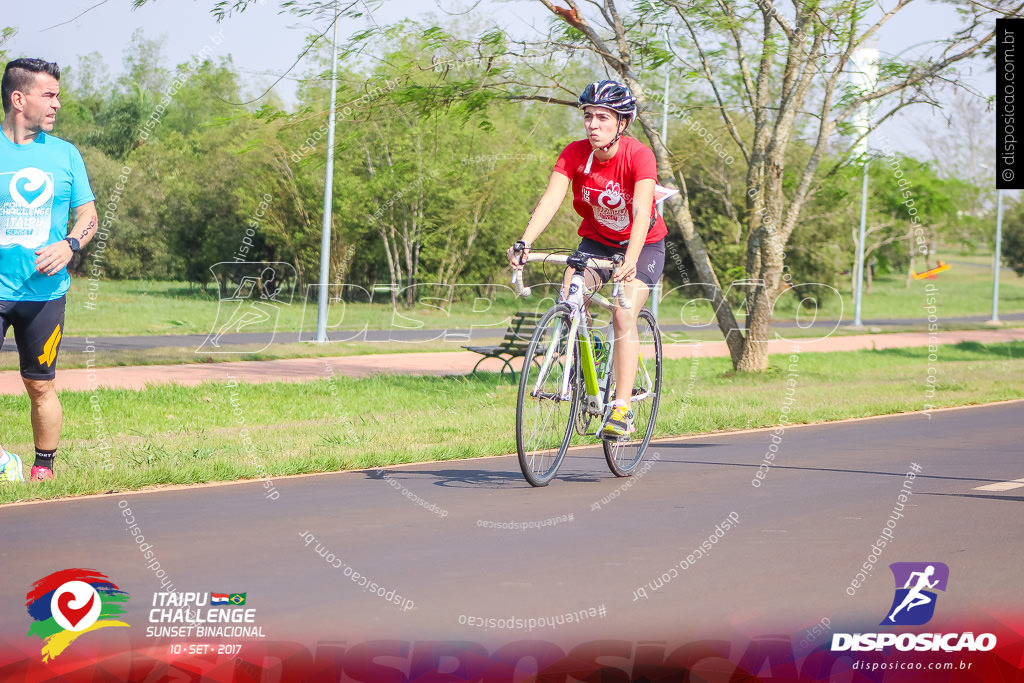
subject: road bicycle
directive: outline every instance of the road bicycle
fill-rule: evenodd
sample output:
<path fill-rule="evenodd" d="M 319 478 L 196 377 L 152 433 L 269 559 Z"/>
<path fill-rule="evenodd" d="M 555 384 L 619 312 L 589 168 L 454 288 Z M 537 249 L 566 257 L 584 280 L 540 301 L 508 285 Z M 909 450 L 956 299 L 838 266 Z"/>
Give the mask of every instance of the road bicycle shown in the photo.
<path fill-rule="evenodd" d="M 607 423 L 616 393 L 613 366 L 615 335 L 602 336 L 591 330 L 588 306 L 596 305 L 610 312 L 616 304 L 586 286 L 585 271 L 589 269 L 616 270 L 622 259 L 598 258 L 578 251 L 568 254 L 529 252 L 526 264 L 538 262 L 566 265 L 573 272 L 566 292 L 560 292 L 558 301 L 542 315 L 527 349 L 519 384 L 516 417 L 516 442 L 519 462 L 525 478 L 533 486 L 546 486 L 556 474 L 575 434 L 582 436 L 598 436 Z M 631 399 L 635 430 L 631 434 L 621 437 L 601 437 L 604 454 L 610 470 L 619 477 L 630 476 L 641 463 L 653 433 L 660 399 L 662 378 L 662 346 L 660 332 L 653 314 L 645 306 L 638 315 L 637 330 L 640 351 Z M 512 281 L 518 296 L 529 296 L 530 290 L 523 281 L 524 271 L 514 271 Z M 631 306 L 616 281 L 611 298 L 624 308 Z"/>

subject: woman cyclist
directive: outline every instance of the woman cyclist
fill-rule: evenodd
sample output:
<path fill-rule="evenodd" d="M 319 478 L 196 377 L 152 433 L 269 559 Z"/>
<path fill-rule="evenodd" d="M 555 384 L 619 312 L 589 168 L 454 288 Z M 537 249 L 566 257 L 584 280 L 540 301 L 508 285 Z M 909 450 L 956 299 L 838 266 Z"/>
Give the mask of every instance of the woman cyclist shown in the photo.
<path fill-rule="evenodd" d="M 634 138 L 622 135 L 636 116 L 636 99 L 625 85 L 608 80 L 588 84 L 577 101 L 584 114 L 585 139 L 572 142 L 560 153 L 547 187 L 519 242 L 509 249 L 508 256 L 513 269 L 521 269 L 531 245 L 546 228 L 562 203 L 570 184 L 573 191 L 573 207 L 581 218 L 579 250 L 604 259 L 620 254 L 625 258 L 615 276 L 632 304 L 632 308 L 615 307 L 612 320 L 616 341 L 613 353 L 613 367 L 616 380 L 616 394 L 610 417 L 601 435 L 611 437 L 626 436 L 634 430 L 630 402 L 638 362 L 639 344 L 636 326 L 638 314 L 663 270 L 667 227 L 655 208 L 656 161 L 652 150 Z M 605 283 L 610 275 L 607 271 L 596 274 Z"/>

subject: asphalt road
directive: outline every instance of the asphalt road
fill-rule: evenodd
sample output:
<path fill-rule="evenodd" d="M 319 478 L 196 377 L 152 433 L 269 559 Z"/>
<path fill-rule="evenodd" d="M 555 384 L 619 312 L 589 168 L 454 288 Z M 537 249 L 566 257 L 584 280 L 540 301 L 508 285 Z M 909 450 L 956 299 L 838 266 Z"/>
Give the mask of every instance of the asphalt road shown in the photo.
<path fill-rule="evenodd" d="M 951 580 L 939 606 L 944 620 L 965 623 L 1001 612 L 1020 616 L 1024 607 L 1020 542 L 1024 487 L 982 491 L 977 487 L 1024 479 L 1024 401 L 987 406 L 785 429 L 773 461 L 765 464 L 771 430 L 659 441 L 638 477 L 616 480 L 594 448 L 572 451 L 552 485 L 534 490 L 524 482 L 514 456 L 433 463 L 394 468 L 28 504 L 1 507 L 0 642 L 26 648 L 25 594 L 35 580 L 58 569 L 87 566 L 102 571 L 131 596 L 125 617 L 131 640 L 137 647 L 197 639 L 147 637 L 156 593 L 169 590 L 245 594 L 266 639 L 300 642 L 394 640 L 468 641 L 494 647 L 523 638 L 557 643 L 613 638 L 683 641 L 719 634 L 782 634 L 794 642 L 816 624 L 829 624 L 802 647 L 828 642 L 827 631 L 875 630 L 894 596 L 890 562 L 944 562 Z M 851 595 L 848 590 L 906 488 L 909 498 L 874 569 Z M 126 513 L 151 545 L 165 585 L 132 538 Z M 556 623 L 571 612 L 580 623 Z"/>

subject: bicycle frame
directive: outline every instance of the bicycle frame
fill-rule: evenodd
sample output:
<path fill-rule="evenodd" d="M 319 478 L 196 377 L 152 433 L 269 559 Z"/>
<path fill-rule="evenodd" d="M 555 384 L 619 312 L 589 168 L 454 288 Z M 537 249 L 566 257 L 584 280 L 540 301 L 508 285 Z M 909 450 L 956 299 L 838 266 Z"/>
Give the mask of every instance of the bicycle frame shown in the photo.
<path fill-rule="evenodd" d="M 662 374 L 661 340 L 656 320 L 646 308 L 637 312 L 637 339 L 640 343 L 637 373 L 631 381 L 621 385 L 614 376 L 615 358 L 628 348 L 633 355 L 633 336 L 613 314 L 613 327 L 621 328 L 607 340 L 607 357 L 597 360 L 589 306 L 596 305 L 612 311 L 633 306 L 617 281 L 611 301 L 587 289 L 585 275 L 587 268 L 615 268 L 622 260 L 599 259 L 577 251 L 571 255 L 533 254 L 522 260 L 522 245 L 517 244 L 512 255 L 519 254 L 521 263 L 544 261 L 569 265 L 556 302 L 541 317 L 528 346 L 519 384 L 516 412 L 516 447 L 520 468 L 531 486 L 545 486 L 552 480 L 571 445 L 574 433 L 583 436 L 600 436 L 601 447 L 610 470 L 618 477 L 631 476 L 641 461 L 652 437 L 660 398 Z M 608 429 L 615 393 L 634 405 L 625 419 L 627 429 Z M 515 270 L 511 281 L 520 297 L 531 291 L 523 285 L 521 270 Z M 600 422 L 596 431 L 592 431 L 592 422 Z M 628 340 L 616 335 L 630 333 Z"/>
<path fill-rule="evenodd" d="M 538 254 L 530 253 L 526 262 L 542 261 L 565 264 L 576 269 L 569 282 L 568 290 L 560 292 L 559 302 L 569 305 L 571 321 L 566 337 L 578 341 L 581 371 L 585 390 L 581 408 L 593 415 L 607 417 L 608 407 L 604 402 L 602 380 L 606 382 L 611 369 L 615 342 L 614 336 L 609 340 L 608 348 L 600 375 L 595 359 L 591 333 L 584 312 L 589 295 L 590 301 L 610 311 L 614 309 L 614 304 L 599 293 L 588 291 L 585 284 L 584 271 L 586 267 L 605 268 L 615 268 L 619 264 L 616 260 L 591 257 L 580 258 L 575 254 L 568 256 L 561 254 Z M 537 382 L 530 394 L 536 397 L 545 376 L 552 370 L 551 365 L 559 347 L 563 331 L 559 322 L 544 355 Z M 566 361 L 562 374 L 557 400 L 571 400 L 570 385 L 572 378 L 571 368 L 575 365 L 576 344 L 568 343 L 566 350 Z M 631 303 L 625 296 L 620 283 L 615 282 L 612 296 L 624 308 L 629 308 Z M 522 284 L 520 271 L 514 271 L 513 283 L 519 296 L 528 296 L 531 290 Z"/>

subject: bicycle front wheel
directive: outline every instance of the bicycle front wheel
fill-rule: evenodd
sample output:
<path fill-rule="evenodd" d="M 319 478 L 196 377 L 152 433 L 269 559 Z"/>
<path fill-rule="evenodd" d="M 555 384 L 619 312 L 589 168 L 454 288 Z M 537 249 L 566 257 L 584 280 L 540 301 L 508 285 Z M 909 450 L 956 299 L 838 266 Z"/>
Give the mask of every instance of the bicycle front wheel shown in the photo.
<path fill-rule="evenodd" d="M 639 359 L 632 392 L 631 407 L 634 417 L 634 430 L 628 439 L 618 440 L 603 439 L 603 447 L 607 463 L 614 474 L 621 477 L 630 476 L 641 463 L 653 433 L 660 400 L 662 377 L 662 346 L 660 332 L 654 317 L 649 309 L 643 308 L 639 314 L 637 322 L 637 331 L 640 344 Z M 614 382 L 609 382 L 606 394 L 606 404 L 615 396 Z"/>
<path fill-rule="evenodd" d="M 554 477 L 568 448 L 574 429 L 574 421 L 580 404 L 576 399 L 579 382 L 579 355 L 570 334 L 572 317 L 569 307 L 564 304 L 558 304 L 547 311 L 540 319 L 526 352 L 519 387 L 516 418 L 516 440 L 519 462 L 525 478 L 532 486 L 544 486 Z M 574 348 L 572 368 L 567 367 L 568 350 Z M 563 395 L 564 377 L 568 373 L 568 393 Z"/>

